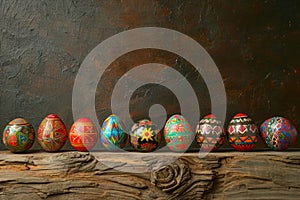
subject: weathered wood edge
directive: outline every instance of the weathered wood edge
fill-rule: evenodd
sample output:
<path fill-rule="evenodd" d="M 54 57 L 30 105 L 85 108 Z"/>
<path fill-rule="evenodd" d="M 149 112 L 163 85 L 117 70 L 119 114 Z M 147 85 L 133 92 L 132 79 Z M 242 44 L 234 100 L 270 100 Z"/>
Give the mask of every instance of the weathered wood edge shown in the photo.
<path fill-rule="evenodd" d="M 121 153 L 99 152 L 86 153 L 76 152 L 61 152 L 57 153 L 35 152 L 23 154 L 13 154 L 7 151 L 0 151 L 0 199 L 42 199 L 46 198 L 65 199 L 71 198 L 88 199 L 95 199 L 100 197 L 106 199 L 238 199 L 298 199 L 300 192 L 300 152 L 294 151 L 277 152 L 273 151 L 253 152 L 222 152 L 210 153 L 205 156 L 198 153 L 184 153 L 178 159 L 179 153 L 141 153 L 133 152 Z M 172 163 L 165 162 L 171 158 L 175 159 Z"/>

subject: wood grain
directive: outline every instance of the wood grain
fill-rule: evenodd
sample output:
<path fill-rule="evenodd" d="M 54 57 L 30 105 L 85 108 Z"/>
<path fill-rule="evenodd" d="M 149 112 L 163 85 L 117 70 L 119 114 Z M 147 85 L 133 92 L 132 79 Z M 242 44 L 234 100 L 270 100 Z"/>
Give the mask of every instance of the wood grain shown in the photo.
<path fill-rule="evenodd" d="M 39 152 L 34 152 L 26 154 L 13 154 L 3 150 L 0 155 L 0 199 L 76 199 L 206 199 L 298 199 L 300 194 L 300 152 L 293 151 L 285 152 L 250 152 L 246 153 L 234 152 L 227 152 L 211 153 L 204 157 L 197 153 L 185 153 L 174 162 L 166 165 L 168 158 L 175 158 L 179 154 L 167 153 L 161 153 L 147 154 L 130 152 L 126 154 L 119 153 L 97 152 L 90 153 L 70 152 L 51 153 Z M 136 173 L 143 170 L 145 173 Z"/>

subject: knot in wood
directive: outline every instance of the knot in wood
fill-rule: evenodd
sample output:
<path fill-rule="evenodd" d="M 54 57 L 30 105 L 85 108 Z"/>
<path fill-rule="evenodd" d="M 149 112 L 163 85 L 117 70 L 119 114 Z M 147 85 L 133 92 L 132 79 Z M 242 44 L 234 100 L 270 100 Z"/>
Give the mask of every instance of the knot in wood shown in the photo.
<path fill-rule="evenodd" d="M 152 172 L 151 175 L 151 183 L 159 188 L 163 191 L 167 192 L 171 192 L 173 193 L 179 189 L 186 184 L 191 177 L 191 173 L 188 164 L 184 161 L 180 159 L 178 159 L 178 160 L 171 164 L 167 166 L 165 166 L 159 169 Z"/>

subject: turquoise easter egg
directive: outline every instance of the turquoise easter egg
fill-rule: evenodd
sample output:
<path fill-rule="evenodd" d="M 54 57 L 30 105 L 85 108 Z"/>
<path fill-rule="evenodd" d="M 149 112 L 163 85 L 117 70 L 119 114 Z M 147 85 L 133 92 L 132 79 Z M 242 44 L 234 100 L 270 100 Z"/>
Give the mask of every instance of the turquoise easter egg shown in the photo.
<path fill-rule="evenodd" d="M 102 125 L 101 134 L 101 135 L 100 139 L 103 146 L 108 150 L 114 151 L 119 150 L 119 149 L 124 147 L 126 143 L 128 135 L 127 134 L 125 130 L 123 122 L 119 119 L 119 117 L 113 114 L 108 117 L 105 120 Z"/>
<path fill-rule="evenodd" d="M 166 142 L 166 146 L 171 150 L 174 151 L 180 151 L 178 152 L 186 151 L 195 138 L 195 134 L 192 129 L 191 126 L 186 119 L 182 116 L 177 114 L 170 117 L 166 123 L 164 129 L 164 134 Z"/>

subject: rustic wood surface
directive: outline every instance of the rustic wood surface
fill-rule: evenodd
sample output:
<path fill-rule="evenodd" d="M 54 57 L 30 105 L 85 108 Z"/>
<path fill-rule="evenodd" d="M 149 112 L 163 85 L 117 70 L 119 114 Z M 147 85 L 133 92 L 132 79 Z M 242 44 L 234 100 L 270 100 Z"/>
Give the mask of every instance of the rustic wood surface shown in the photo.
<path fill-rule="evenodd" d="M 145 154 L 132 152 L 125 154 L 120 153 L 96 152 L 92 153 L 66 152 L 55 153 L 35 152 L 24 154 L 15 154 L 5 151 L 0 151 L 0 199 L 57 199 L 128 199 L 299 199 L 300 193 L 300 152 L 296 151 L 280 152 L 227 152 L 211 153 L 201 159 L 198 153 L 186 153 L 174 162 L 168 165 L 163 162 L 179 154 L 165 153 Z M 148 172 L 140 173 L 134 173 L 143 170 Z M 154 170 L 153 163 L 158 164 Z M 109 162 L 109 166 L 103 164 Z"/>

